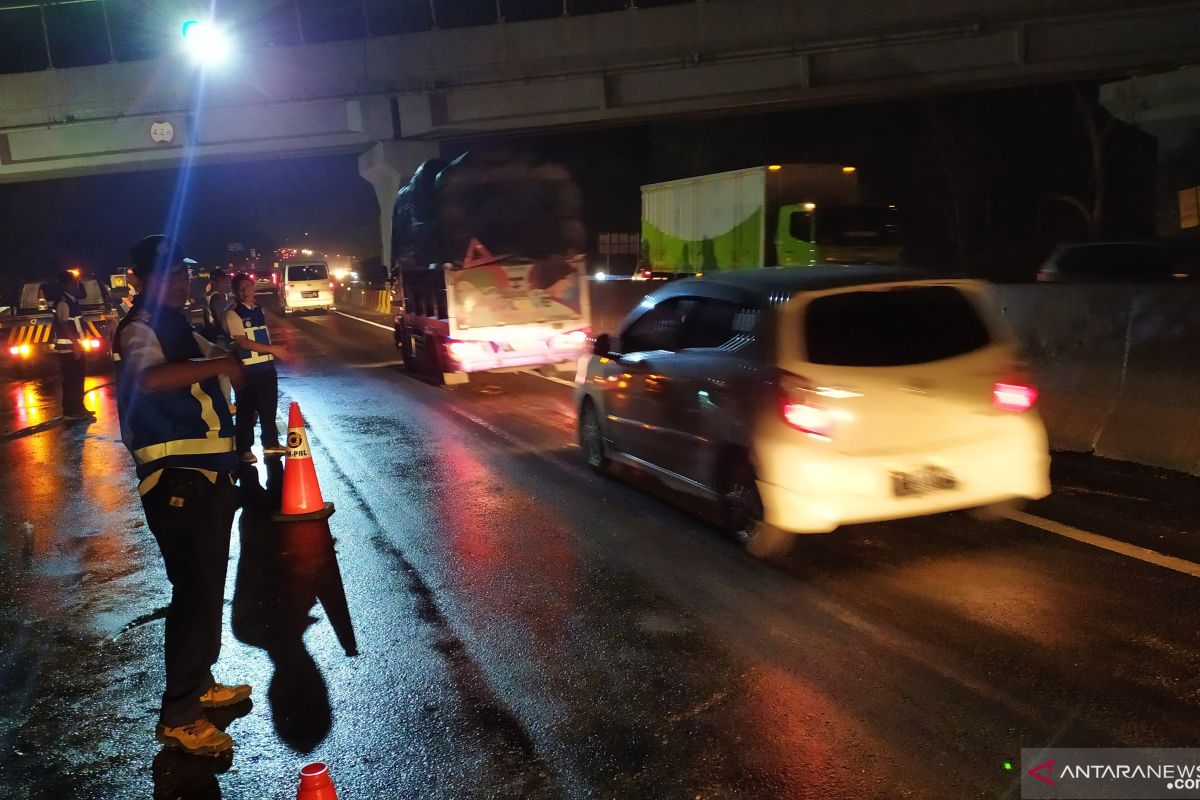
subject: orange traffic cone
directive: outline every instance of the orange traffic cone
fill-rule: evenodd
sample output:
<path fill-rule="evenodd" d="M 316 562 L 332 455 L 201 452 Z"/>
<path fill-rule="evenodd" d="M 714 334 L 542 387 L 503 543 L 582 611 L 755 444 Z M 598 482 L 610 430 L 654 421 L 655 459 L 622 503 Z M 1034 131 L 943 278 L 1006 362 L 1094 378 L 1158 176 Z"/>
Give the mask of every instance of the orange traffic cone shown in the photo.
<path fill-rule="evenodd" d="M 290 521 L 328 518 L 334 511 L 333 503 L 324 503 L 320 490 L 305 429 L 304 421 L 297 402 L 292 402 L 290 408 L 287 439 L 287 456 L 285 466 L 280 513 L 272 515 L 275 521 Z"/>
<path fill-rule="evenodd" d="M 337 794 L 326 764 L 318 762 L 307 765 L 300 770 L 300 785 L 297 795 L 297 800 L 337 800 Z"/>

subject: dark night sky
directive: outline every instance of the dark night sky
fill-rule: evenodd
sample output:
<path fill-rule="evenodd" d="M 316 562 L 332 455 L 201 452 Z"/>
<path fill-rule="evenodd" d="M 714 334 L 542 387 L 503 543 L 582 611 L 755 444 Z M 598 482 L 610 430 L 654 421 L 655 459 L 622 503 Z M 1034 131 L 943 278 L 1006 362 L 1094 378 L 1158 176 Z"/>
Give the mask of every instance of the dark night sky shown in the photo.
<path fill-rule="evenodd" d="M 270 248 L 288 242 L 299 242 L 308 231 L 308 241 L 322 249 L 366 255 L 377 250 L 378 213 L 373 188 L 358 175 L 355 154 L 315 158 L 275 160 L 197 167 L 192 171 L 179 239 L 201 263 L 223 261 L 229 243 L 237 242 L 249 247 Z M 128 246 L 143 236 L 164 231 L 181 172 L 173 169 L 123 173 L 0 186 L 0 241 L 5 242 L 0 268 L 7 275 L 47 276 L 71 262 L 102 275 L 127 261 Z"/>

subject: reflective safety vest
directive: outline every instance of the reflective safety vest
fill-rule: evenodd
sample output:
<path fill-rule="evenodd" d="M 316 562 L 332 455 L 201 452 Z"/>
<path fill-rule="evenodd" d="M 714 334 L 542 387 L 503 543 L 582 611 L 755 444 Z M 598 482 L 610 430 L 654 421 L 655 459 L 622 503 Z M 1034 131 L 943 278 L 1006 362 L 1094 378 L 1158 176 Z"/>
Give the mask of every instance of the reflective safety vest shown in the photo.
<path fill-rule="evenodd" d="M 234 306 L 233 310 L 241 319 L 243 326 L 241 331 L 229 330 L 230 338 L 245 335 L 256 342 L 270 345 L 271 341 L 262 307 L 256 305 L 252 310 L 239 303 Z M 244 366 L 263 368 L 257 365 L 267 365 L 274 360 L 274 356 L 269 354 L 256 352 L 239 346 L 237 352 Z"/>
<path fill-rule="evenodd" d="M 65 302 L 68 307 L 69 320 L 64 321 L 59 319 L 57 313 L 57 301 L 55 305 L 55 332 L 54 351 L 60 353 L 69 353 L 73 351 L 78 341 L 84 338 L 82 323 L 82 311 L 78 301 L 74 296 L 64 290 L 58 302 Z"/>
<path fill-rule="evenodd" d="M 122 299 L 122 304 L 126 304 L 127 299 L 126 310 L 117 325 L 112 335 L 111 352 L 113 363 L 117 365 L 121 360 L 118 343 L 122 332 L 128 324 L 132 322 L 135 316 L 135 312 L 140 310 L 143 304 L 144 295 L 136 295 Z"/>
<path fill-rule="evenodd" d="M 152 392 L 141 387 L 137 376 L 120 356 L 122 341 L 130 325 L 147 325 L 158 341 L 167 362 L 180 362 L 204 357 L 196 341 L 188 318 L 182 310 L 147 306 L 133 310 L 123 321 L 112 341 L 117 371 L 117 402 L 123 441 L 134 457 L 138 478 L 142 480 L 165 468 L 189 468 L 225 473 L 235 471 L 238 461 L 234 437 L 234 423 L 219 378 L 215 376 L 182 388 Z"/>

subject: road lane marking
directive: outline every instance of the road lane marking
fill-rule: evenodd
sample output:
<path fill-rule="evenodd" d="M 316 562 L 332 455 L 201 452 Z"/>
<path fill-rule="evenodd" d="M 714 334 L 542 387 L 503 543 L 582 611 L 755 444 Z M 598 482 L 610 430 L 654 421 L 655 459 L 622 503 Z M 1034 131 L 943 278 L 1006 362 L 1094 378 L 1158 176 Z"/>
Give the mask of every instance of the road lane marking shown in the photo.
<path fill-rule="evenodd" d="M 516 373 L 529 375 L 574 388 L 576 383 L 554 376 L 550 376 L 542 374 L 534 370 L 520 369 Z"/>
<path fill-rule="evenodd" d="M 381 328 L 390 332 L 394 332 L 393 327 L 346 313 L 335 309 L 332 309 L 333 313 L 377 327 Z"/>
<path fill-rule="evenodd" d="M 1004 510 L 1001 514 L 1009 519 L 1052 533 L 1100 548 L 1195 577 L 1200 577 L 1200 565 L 1186 560 L 1072 527 L 1068 525 L 1016 510 Z"/>
<path fill-rule="evenodd" d="M 347 364 L 350 368 L 357 369 L 374 369 L 398 366 L 403 366 L 404 360 L 391 360 L 385 361 L 357 364 L 359 363 Z"/>

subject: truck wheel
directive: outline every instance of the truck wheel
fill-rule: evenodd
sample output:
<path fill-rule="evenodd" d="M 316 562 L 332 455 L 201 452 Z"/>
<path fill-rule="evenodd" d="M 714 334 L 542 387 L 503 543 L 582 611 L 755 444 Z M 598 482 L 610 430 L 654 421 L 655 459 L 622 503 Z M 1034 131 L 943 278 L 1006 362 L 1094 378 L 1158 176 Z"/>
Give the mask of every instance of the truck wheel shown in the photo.
<path fill-rule="evenodd" d="M 415 372 L 419 371 L 419 367 L 416 361 L 412 347 L 412 339 L 406 327 L 402 327 L 398 329 L 396 345 L 399 351 L 405 369 L 410 372 Z"/>

